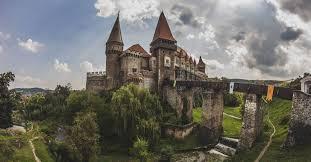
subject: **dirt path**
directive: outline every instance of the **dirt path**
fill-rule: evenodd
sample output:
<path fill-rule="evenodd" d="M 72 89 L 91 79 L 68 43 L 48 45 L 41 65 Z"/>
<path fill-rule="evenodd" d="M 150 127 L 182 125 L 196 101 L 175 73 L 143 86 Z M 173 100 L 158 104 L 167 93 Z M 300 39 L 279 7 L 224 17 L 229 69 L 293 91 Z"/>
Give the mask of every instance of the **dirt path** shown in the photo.
<path fill-rule="evenodd" d="M 36 152 L 34 145 L 32 141 L 36 139 L 38 139 L 38 137 L 35 137 L 31 139 L 30 138 L 29 142 L 32 149 L 32 152 L 36 162 L 41 162 L 41 160 L 37 157 Z"/>
<path fill-rule="evenodd" d="M 228 114 L 224 112 L 223 114 L 226 116 L 239 120 L 242 120 L 242 118 Z"/>
<path fill-rule="evenodd" d="M 269 112 L 268 115 L 268 121 L 273 128 L 273 132 L 270 136 L 269 142 L 267 144 L 264 148 L 260 153 L 256 160 L 253 162 L 259 162 L 264 155 L 267 150 L 271 144 L 272 143 L 272 139 L 274 135 L 276 132 L 275 126 L 274 126 L 269 117 Z"/>
<path fill-rule="evenodd" d="M 36 162 L 41 162 L 41 160 L 37 157 L 36 152 L 36 150 L 32 141 L 37 139 L 40 137 L 34 137 L 32 138 L 28 141 L 31 147 L 32 151 L 34 157 Z M 31 130 L 30 128 L 29 132 L 33 131 L 33 125 L 32 123 Z"/>

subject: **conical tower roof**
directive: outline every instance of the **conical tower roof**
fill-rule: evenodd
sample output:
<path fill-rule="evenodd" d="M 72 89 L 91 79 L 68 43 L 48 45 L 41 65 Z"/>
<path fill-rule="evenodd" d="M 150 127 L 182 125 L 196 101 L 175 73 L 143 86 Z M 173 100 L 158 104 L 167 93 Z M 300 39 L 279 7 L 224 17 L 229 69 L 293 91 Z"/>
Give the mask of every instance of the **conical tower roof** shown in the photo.
<path fill-rule="evenodd" d="M 161 14 L 159 18 L 158 22 L 154 35 L 153 40 L 152 42 L 156 41 L 158 39 L 163 39 L 172 41 L 176 42 L 176 41 L 172 34 L 166 18 L 163 12 L 161 12 Z"/>
<path fill-rule="evenodd" d="M 121 43 L 123 46 L 123 42 L 121 30 L 119 18 L 119 13 L 115 22 L 109 37 L 107 43 L 114 42 Z"/>

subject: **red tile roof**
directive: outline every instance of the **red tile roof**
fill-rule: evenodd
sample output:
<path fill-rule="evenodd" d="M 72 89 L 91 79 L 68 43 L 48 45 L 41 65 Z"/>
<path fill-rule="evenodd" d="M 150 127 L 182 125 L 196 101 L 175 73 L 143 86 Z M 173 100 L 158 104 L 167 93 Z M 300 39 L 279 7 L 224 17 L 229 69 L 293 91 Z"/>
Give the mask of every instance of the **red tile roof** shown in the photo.
<path fill-rule="evenodd" d="M 144 57 L 150 57 L 152 56 L 145 51 L 147 50 L 143 50 L 145 49 L 138 44 L 136 44 L 134 45 L 127 49 L 127 50 L 140 53 L 141 56 Z"/>
<path fill-rule="evenodd" d="M 153 39 L 152 43 L 153 42 L 158 39 L 163 39 L 172 41 L 176 42 L 176 41 L 172 34 L 169 26 L 165 16 L 163 12 L 162 12 L 159 18 L 158 22 L 154 35 Z"/>

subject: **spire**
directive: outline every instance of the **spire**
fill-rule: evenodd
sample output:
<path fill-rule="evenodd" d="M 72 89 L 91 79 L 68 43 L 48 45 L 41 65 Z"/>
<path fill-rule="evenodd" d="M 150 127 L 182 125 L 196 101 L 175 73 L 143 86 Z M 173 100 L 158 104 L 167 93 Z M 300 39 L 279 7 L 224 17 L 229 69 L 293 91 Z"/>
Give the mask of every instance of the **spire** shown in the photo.
<path fill-rule="evenodd" d="M 163 39 L 172 41 L 176 42 L 176 41 L 172 34 L 166 18 L 163 12 L 164 11 L 162 11 L 160 16 L 158 22 L 154 35 L 153 40 L 152 42 L 156 41 L 158 39 Z"/>
<path fill-rule="evenodd" d="M 109 37 L 107 43 L 111 42 L 115 42 L 120 43 L 123 45 L 123 42 L 121 30 L 119 18 L 119 13 L 121 12 L 118 12 L 118 15 L 113 27 Z"/>
<path fill-rule="evenodd" d="M 198 65 L 205 65 L 205 63 L 203 61 L 201 55 L 198 63 Z"/>

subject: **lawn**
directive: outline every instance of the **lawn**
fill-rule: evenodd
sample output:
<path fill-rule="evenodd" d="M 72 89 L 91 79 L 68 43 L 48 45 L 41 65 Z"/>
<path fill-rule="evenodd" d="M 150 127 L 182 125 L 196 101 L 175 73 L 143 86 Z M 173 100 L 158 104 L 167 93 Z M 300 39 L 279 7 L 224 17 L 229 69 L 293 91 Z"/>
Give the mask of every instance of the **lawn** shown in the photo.
<path fill-rule="evenodd" d="M 310 161 L 311 157 L 311 146 L 300 146 L 286 150 L 280 148 L 286 138 L 288 129 L 288 125 L 290 117 L 290 113 L 292 104 L 291 101 L 283 100 L 276 98 L 274 98 L 273 102 L 268 104 L 266 108 L 266 114 L 269 113 L 270 118 L 272 122 L 276 128 L 276 133 L 274 137 L 273 136 L 273 141 L 269 148 L 263 157 L 261 161 L 263 162 L 267 161 L 284 162 L 304 162 Z M 262 149 L 264 147 L 268 140 L 269 135 L 271 134 L 272 130 L 271 126 L 267 124 L 267 114 L 265 120 L 265 127 L 263 135 L 252 149 L 248 151 L 244 151 L 233 157 L 231 161 L 242 162 L 254 161 L 257 157 Z"/>
<path fill-rule="evenodd" d="M 235 138 L 239 138 L 241 128 L 242 124 L 242 120 L 235 119 L 224 115 L 223 118 L 223 122 L 224 136 L 229 137 Z M 240 108 L 238 107 L 225 107 L 224 110 L 224 112 L 230 115 L 241 117 L 240 110 Z M 202 121 L 202 109 L 200 108 L 197 108 L 193 109 L 193 121 L 199 123 L 203 122 Z"/>
<path fill-rule="evenodd" d="M 35 161 L 33 155 L 31 148 L 28 142 L 27 142 L 24 147 L 20 148 L 22 149 L 17 149 L 13 157 L 13 161 L 16 162 L 33 162 Z"/>
<path fill-rule="evenodd" d="M 41 140 L 43 139 L 36 139 L 38 140 L 34 140 L 33 143 L 36 149 L 36 153 L 39 159 L 44 162 L 54 162 L 54 161 L 51 154 L 50 153 L 48 149 L 46 144 Z"/>

